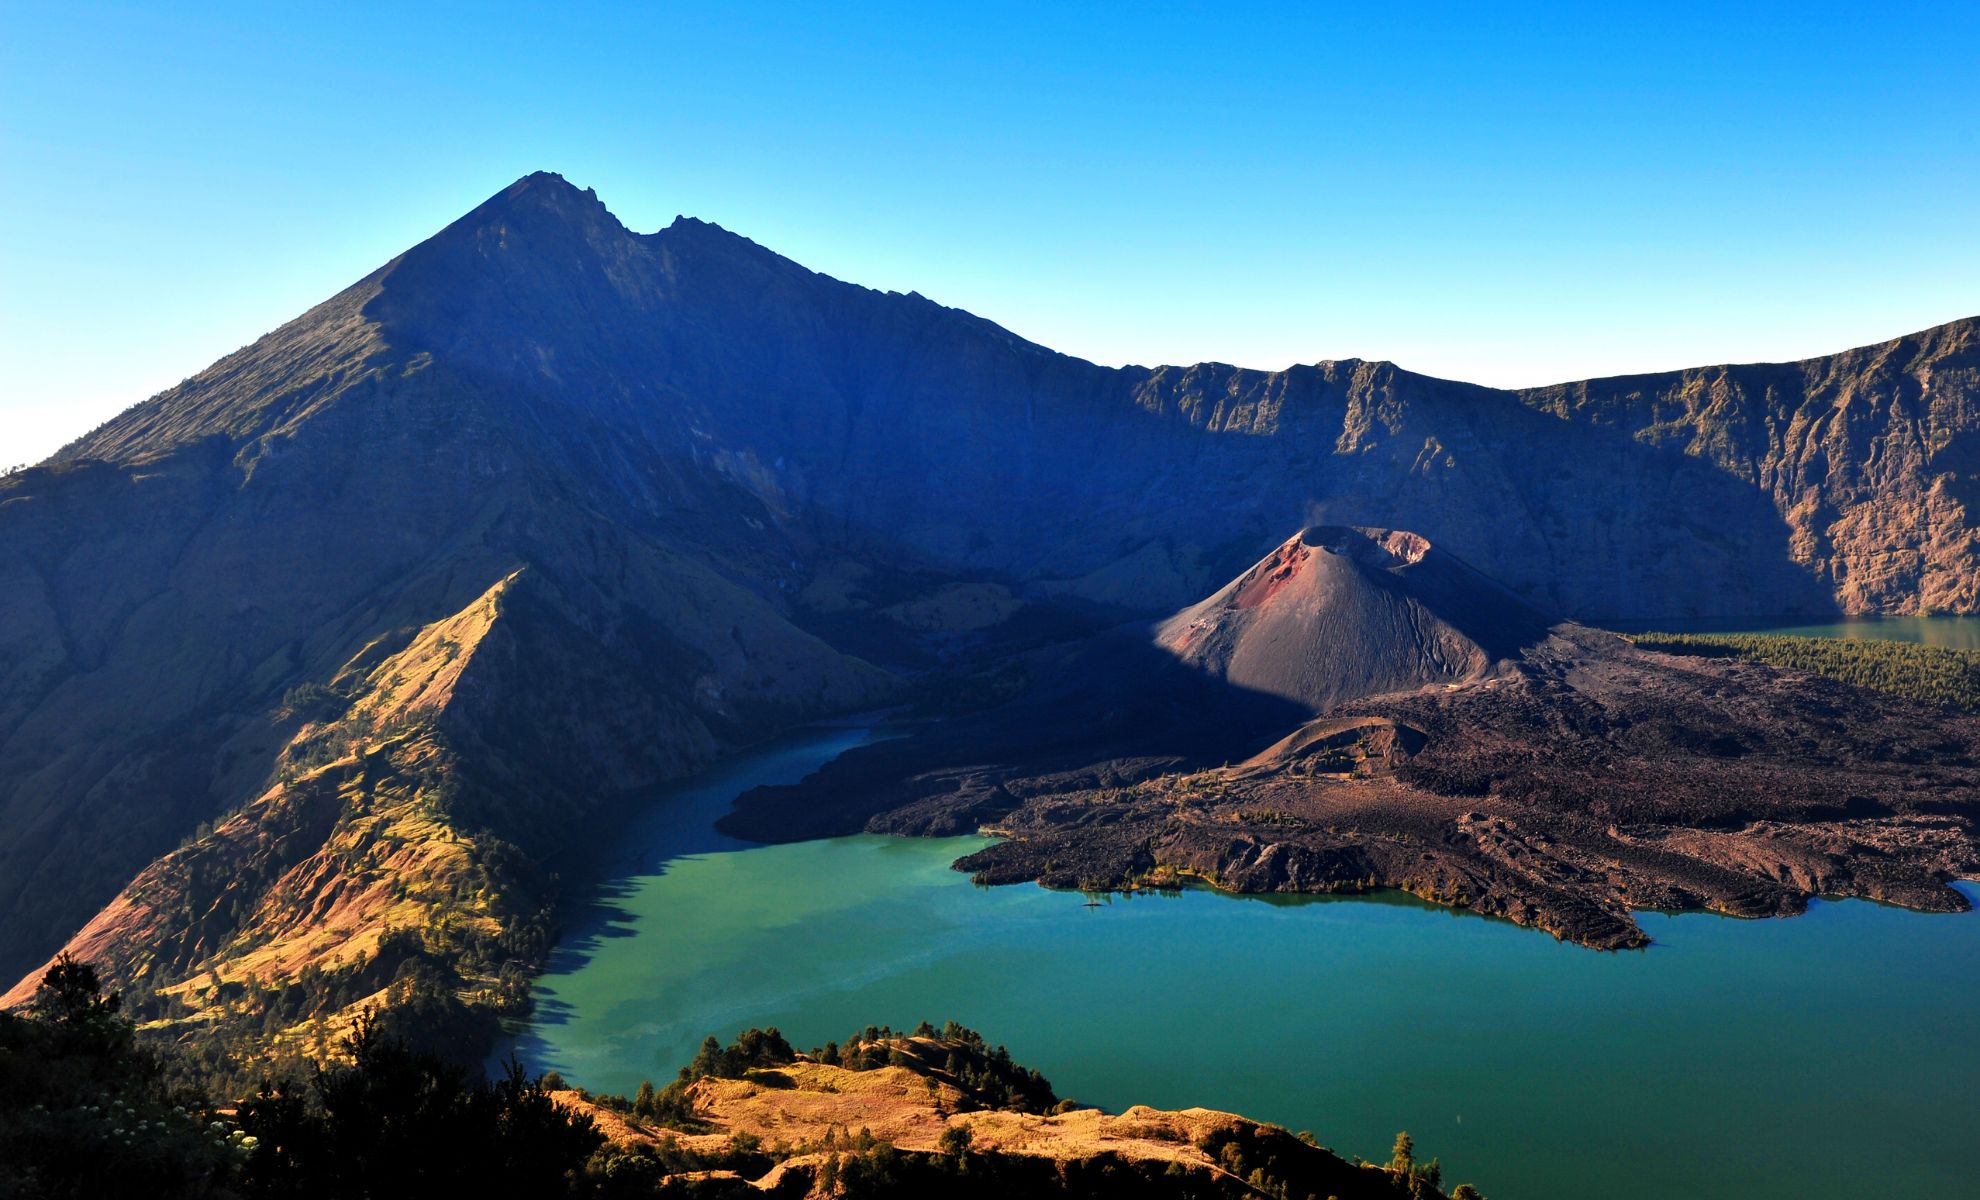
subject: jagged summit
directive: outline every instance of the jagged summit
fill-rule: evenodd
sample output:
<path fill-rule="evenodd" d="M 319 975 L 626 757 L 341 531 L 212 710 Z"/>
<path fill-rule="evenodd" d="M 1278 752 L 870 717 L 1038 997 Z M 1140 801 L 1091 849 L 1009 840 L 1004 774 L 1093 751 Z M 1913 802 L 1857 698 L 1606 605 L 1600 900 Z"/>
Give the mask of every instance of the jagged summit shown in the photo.
<path fill-rule="evenodd" d="M 393 282 L 404 284 L 410 274 L 424 291 L 434 286 L 459 287 L 474 278 L 474 266 L 499 270 L 505 262 L 532 261 L 540 274 L 535 286 L 551 285 L 555 275 L 593 270 L 595 256 L 613 257 L 638 239 L 589 188 L 581 189 L 555 173 L 537 172 L 515 181 L 392 262 L 384 270 L 388 293 Z M 440 271 L 439 280 L 424 277 Z"/>
<path fill-rule="evenodd" d="M 590 188 L 579 188 L 567 180 L 561 173 L 545 170 L 538 170 L 522 176 L 505 190 L 505 195 L 525 191 L 539 191 L 549 193 L 570 193 L 595 198 L 595 190 Z"/>
<path fill-rule="evenodd" d="M 430 896 L 503 872 L 505 845 L 547 854 L 575 815 L 616 789 L 653 785 L 806 719 L 900 699 L 903 672 L 985 644 L 1039 648 L 1067 628 L 1131 630 L 1073 661 L 1115 672 L 1061 704 L 1047 731 L 1100 739 L 1124 762 L 1252 749 L 1326 705 L 1470 703 L 1504 689 L 1555 611 L 1580 618 L 1980 609 L 1980 344 L 1971 321 L 1798 365 L 1704 370 L 1514 394 L 1351 359 L 1267 373 L 1224 365 L 1110 369 L 1052 352 L 959 309 L 833 280 L 703 220 L 634 234 L 589 191 L 547 172 L 526 177 L 329 300 L 80 440 L 45 466 L 0 479 L 0 943 L 0 969 L 27 970 L 102 912 L 113 929 L 168 930 L 180 960 L 132 958 L 123 969 L 232 971 L 231 953 L 313 904 L 348 895 L 353 944 L 377 936 L 407 898 L 351 866 L 403 853 L 437 862 Z M 384 697 L 423 673 L 458 676 L 441 702 L 388 722 Z M 128 897 L 154 906 L 138 926 L 107 907 L 136 879 L 184 884 Z M 459 843 L 420 814 L 459 788 Z M 1014 739 L 1038 735 L 1019 715 L 994 726 Z"/>
<path fill-rule="evenodd" d="M 57 461 L 149 462 L 213 439 L 251 463 L 329 416 L 381 435 L 405 419 L 548 440 L 625 485 L 630 459 L 655 454 L 669 476 L 714 469 L 780 511 L 810 510 L 834 528 L 896 543 L 948 566 L 1037 579 L 1079 596 L 1145 612 L 1183 604 L 1248 562 L 1301 511 L 1335 523 L 1415 527 L 1551 608 L 1580 615 L 1705 616 L 1750 611 L 1963 610 L 1980 606 L 1980 539 L 1966 513 L 1980 459 L 1969 396 L 1980 374 L 1972 319 L 1807 363 L 1695 370 L 1507 393 L 1352 358 L 1268 372 L 1221 364 L 1108 369 L 1034 345 L 989 321 L 911 294 L 882 293 L 823 276 L 718 225 L 684 216 L 652 234 L 630 232 L 591 191 L 542 171 L 525 177 L 335 298 L 64 450 Z M 418 391 L 417 415 L 380 413 Z"/>
<path fill-rule="evenodd" d="M 593 188 L 580 188 L 556 172 L 538 171 L 521 177 L 463 216 L 457 224 L 474 224 L 495 214 L 524 212 L 559 213 L 573 219 L 588 219 L 601 211 L 609 213 Z"/>

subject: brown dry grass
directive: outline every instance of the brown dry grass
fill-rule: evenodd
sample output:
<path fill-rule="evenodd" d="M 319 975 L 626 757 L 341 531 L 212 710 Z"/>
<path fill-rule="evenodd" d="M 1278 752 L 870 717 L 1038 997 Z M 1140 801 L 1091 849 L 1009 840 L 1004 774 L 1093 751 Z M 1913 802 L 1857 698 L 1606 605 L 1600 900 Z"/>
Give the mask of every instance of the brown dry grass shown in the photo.
<path fill-rule="evenodd" d="M 1198 1146 L 1213 1131 L 1252 1123 L 1231 1114 L 1197 1108 L 1171 1112 L 1138 1106 L 1116 1115 L 1089 1108 L 1048 1116 L 1008 1111 L 958 1111 L 962 1096 L 958 1089 L 899 1066 L 860 1071 L 803 1061 L 741 1080 L 703 1079 L 689 1088 L 696 1110 L 707 1130 L 688 1134 L 642 1125 L 588 1100 L 575 1091 L 557 1091 L 558 1103 L 592 1116 L 610 1141 L 633 1144 L 673 1139 L 684 1148 L 719 1152 L 739 1133 L 756 1137 L 777 1157 L 795 1161 L 830 1140 L 842 1144 L 862 1130 L 906 1152 L 935 1152 L 945 1131 L 958 1125 L 970 1129 L 973 1149 L 1070 1161 L 1110 1153 L 1132 1161 L 1180 1164 L 1221 1175 L 1222 1167 Z"/>

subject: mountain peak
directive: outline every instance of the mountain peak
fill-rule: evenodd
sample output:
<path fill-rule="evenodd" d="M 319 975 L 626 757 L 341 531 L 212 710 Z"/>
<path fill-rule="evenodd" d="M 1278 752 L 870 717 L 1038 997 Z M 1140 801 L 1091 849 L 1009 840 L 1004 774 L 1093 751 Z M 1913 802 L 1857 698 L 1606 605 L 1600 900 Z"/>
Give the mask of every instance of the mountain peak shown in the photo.
<path fill-rule="evenodd" d="M 575 201 L 580 198 L 596 201 L 595 189 L 588 188 L 580 189 L 557 172 L 537 171 L 520 177 L 500 194 L 511 197 L 529 195 L 552 199 L 567 199 Z"/>
<path fill-rule="evenodd" d="M 1398 529 L 1319 525 L 1303 529 L 1212 596 L 1159 625 L 1155 643 L 1186 663 L 1252 691 L 1299 701 L 1316 712 L 1358 697 L 1475 680 L 1546 635 L 1550 619 L 1416 533 Z"/>
<path fill-rule="evenodd" d="M 581 228 L 604 226 L 614 230 L 623 230 L 623 226 L 590 188 L 579 188 L 555 172 L 538 171 L 521 177 L 458 220 L 450 228 L 481 227 L 491 224 L 513 224 L 548 220 Z"/>

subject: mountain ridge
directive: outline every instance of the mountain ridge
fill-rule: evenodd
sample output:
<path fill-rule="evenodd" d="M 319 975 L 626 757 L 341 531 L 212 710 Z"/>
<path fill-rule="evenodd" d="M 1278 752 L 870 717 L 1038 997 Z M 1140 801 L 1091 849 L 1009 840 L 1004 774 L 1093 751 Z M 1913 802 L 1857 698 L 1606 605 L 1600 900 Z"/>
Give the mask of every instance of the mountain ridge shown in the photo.
<path fill-rule="evenodd" d="M 1022 350 L 1074 362 L 1097 372 L 1156 377 L 1174 373 L 1274 377 L 1296 371 L 1367 368 L 1386 369 L 1407 377 L 1515 396 L 1553 396 L 1571 389 L 1584 393 L 1596 387 L 1669 382 L 1700 373 L 1799 368 L 1867 355 L 1881 356 L 1915 343 L 1920 350 L 1948 341 L 1962 348 L 1980 334 L 1980 314 L 1955 318 L 1927 328 L 1834 352 L 1784 360 L 1739 360 L 1517 387 L 1499 387 L 1417 372 L 1391 360 L 1354 357 L 1299 362 L 1277 369 L 1247 367 L 1215 360 L 1184 364 L 1103 366 L 1038 344 L 967 310 L 942 304 L 914 291 L 904 293 L 869 288 L 816 271 L 718 223 L 683 214 L 655 232 L 640 234 L 623 225 L 591 188 L 580 189 L 556 172 L 536 171 L 521 178 L 405 254 L 401 254 L 319 306 L 217 362 L 216 368 L 250 351 L 308 318 L 363 292 L 366 305 L 383 294 L 376 286 L 421 249 L 454 235 L 504 218 L 534 215 L 531 210 L 552 214 L 552 220 L 581 225 L 587 234 L 603 233 L 648 242 L 685 235 L 711 235 L 731 253 L 740 252 L 816 280 L 871 296 L 918 302 L 981 327 Z M 44 464 L 115 456 L 91 451 L 104 448 L 98 430 L 78 438 L 57 450 Z M 104 423 L 106 427 L 180 389 L 183 384 L 138 403 Z"/>
<path fill-rule="evenodd" d="M 1797 363 L 1698 368 L 1506 391 L 1415 374 L 1390 363 L 1342 359 L 1270 372 L 1220 365 L 1106 368 L 1051 351 L 959 309 L 833 280 L 715 225 L 684 217 L 650 235 L 627 231 L 594 196 L 550 175 L 528 177 L 318 309 L 64 450 L 59 459 L 150 457 L 209 434 L 240 443 L 282 431 L 281 415 L 313 412 L 327 398 L 441 364 L 470 383 L 531 397 L 536 421 L 569 422 L 571 404 L 627 409 L 608 423 L 615 443 L 716 468 L 778 506 L 806 509 L 830 536 L 1113 601 L 1155 587 L 1159 607 L 1184 599 L 1246 560 L 1278 529 L 1301 519 L 1425 528 L 1518 589 L 1582 617 L 1750 614 L 1765 603 L 1778 612 L 1973 610 L 1980 551 L 1966 511 L 1980 475 L 1980 448 L 1971 435 L 1980 323 L 1968 318 L 1891 341 Z M 992 498 L 1009 528 L 989 527 L 936 482 L 898 469 L 900 439 L 918 439 L 937 475 Z M 1622 486 L 1644 514 L 1616 545 L 1582 508 Z M 1149 487 L 1172 492 L 1182 476 L 1215 511 L 1178 522 L 1151 508 Z M 333 355 L 284 354 L 283 339 L 334 322 Z M 1759 551 L 1742 564 L 1694 527 L 1725 526 Z M 1145 470 L 1108 474 L 1065 449 L 1086 443 Z M 1514 470 L 1514 450 L 1542 450 L 1554 480 L 1540 483 Z M 1467 499 L 1517 519 L 1447 528 Z M 228 383 L 250 384 L 246 405 L 284 404 L 226 422 Z M 253 360 L 289 373 L 229 381 L 226 369 Z M 1068 536 L 1052 528 L 1068 511 L 1093 513 Z M 1865 508 L 1894 498 L 1903 505 L 1895 523 Z M 869 495 L 843 486 L 855 474 L 873 484 Z M 1921 550 L 1917 530 L 1928 518 L 1937 532 Z M 1572 560 L 1548 550 L 1564 540 L 1578 547 Z M 900 512 L 926 515 L 898 529 Z"/>
<path fill-rule="evenodd" d="M 1058 353 L 957 308 L 830 279 L 718 226 L 685 217 L 649 235 L 629 232 L 593 193 L 540 174 L 525 178 L 291 322 L 71 444 L 45 464 L 0 479 L 0 820 L 14 835 L 0 847 L 0 968 L 24 971 L 73 937 L 169 854 L 193 854 L 215 886 L 187 959 L 144 956 L 192 927 L 143 934 L 110 977 L 180 994 L 197 977 L 204 1008 L 172 1020 L 218 1020 L 258 936 L 334 892 L 354 890 L 378 861 L 449 862 L 466 845 L 470 869 L 408 883 L 425 907 L 368 906 L 359 945 L 415 922 L 436 962 L 457 954 L 459 929 L 523 939 L 544 899 L 523 868 L 611 792 L 647 789 L 796 723 L 927 693 L 962 677 L 999 696 L 1020 653 L 1195 603 L 1300 528 L 1414 529 L 1540 610 L 1576 617 L 1980 610 L 1980 324 L 1970 320 L 1803 364 L 1715 368 L 1507 393 L 1350 358 L 1266 373 L 1222 364 L 1106 368 Z M 514 604 L 495 625 L 486 685 L 386 726 L 354 716 L 380 662 L 428 663 L 425 650 L 512 576 Z M 327 833 L 271 798 L 334 765 Z M 250 810 L 263 814 L 229 844 L 291 847 L 244 875 L 213 832 Z M 482 907 L 448 890 L 464 879 L 506 901 Z M 499 989 L 494 978 L 456 980 L 455 993 Z M 419 817 L 443 799 L 453 818 Z"/>

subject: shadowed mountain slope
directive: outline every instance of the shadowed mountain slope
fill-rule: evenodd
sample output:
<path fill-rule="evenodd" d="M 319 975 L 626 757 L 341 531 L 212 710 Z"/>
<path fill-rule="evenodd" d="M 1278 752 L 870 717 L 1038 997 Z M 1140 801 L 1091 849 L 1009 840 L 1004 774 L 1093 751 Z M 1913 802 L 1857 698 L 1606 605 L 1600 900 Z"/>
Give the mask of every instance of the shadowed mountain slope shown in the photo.
<path fill-rule="evenodd" d="M 796 721 L 897 698 L 898 670 L 978 645 L 1049 641 L 1055 604 L 1119 618 L 1173 612 L 1305 525 L 1417 529 L 1540 607 L 1582 617 L 1974 608 L 1980 573 L 1968 511 L 1980 458 L 1975 321 L 1804 364 L 1712 369 L 1510 393 L 1351 360 L 1260 373 L 1221 365 L 1108 369 L 1046 350 L 957 309 L 830 280 L 713 225 L 685 218 L 645 236 L 623 228 L 591 193 L 544 173 L 527 177 L 334 298 L 0 485 L 0 897 L 0 969 L 26 971 L 84 925 L 130 950 L 116 970 L 174 987 L 204 969 L 216 995 L 245 955 L 305 911 L 363 912 L 361 945 L 388 924 L 514 931 L 538 900 L 523 872 L 599 794 L 653 784 Z M 1273 676 L 1284 645 L 1267 612 L 1189 675 L 1243 705 L 1307 712 L 1344 694 L 1304 668 Z M 1435 671 L 1467 679 L 1500 645 L 1456 620 L 1352 687 Z M 456 863 L 433 840 L 471 847 L 472 872 L 436 866 L 429 901 L 337 907 L 386 863 Z M 1174 728 L 1190 693 L 1154 692 L 1116 714 L 1114 733 Z M 213 881 L 161 909 L 135 903 L 147 867 L 176 852 L 174 878 Z M 467 656 L 460 680 L 405 700 L 407 679 L 444 676 L 449 654 Z M 1367 631 L 1417 619 L 1368 591 Z M 182 911 L 174 928 L 130 923 L 132 911 Z M 1151 671 L 1177 665 L 1144 641 L 1136 653 Z"/>
<path fill-rule="evenodd" d="M 1005 837 L 957 863 L 980 881 L 1103 890 L 1201 881 L 1242 892 L 1351 892 L 1391 886 L 1607 949 L 1644 944 L 1631 910 L 1704 907 L 1751 917 L 1798 912 L 1813 895 L 1859 895 L 1941 912 L 1966 907 L 1946 881 L 1980 873 L 1980 718 L 1762 664 L 1651 653 L 1616 635 L 1550 618 L 1412 532 L 1322 527 L 1304 530 L 1209 598 L 1156 625 L 1112 632 L 1065 659 L 1048 686 L 986 713 L 852 751 L 800 783 L 745 794 L 722 828 L 763 839 L 868 831 L 944 835 L 989 827 Z"/>
<path fill-rule="evenodd" d="M 718 227 L 685 218 L 650 236 L 627 232 L 594 197 L 549 174 L 530 176 L 314 312 L 67 448 L 58 460 L 140 461 L 216 436 L 251 464 L 317 412 L 435 369 L 486 404 L 508 405 L 608 496 L 682 501 L 662 480 L 709 472 L 832 543 L 998 573 L 1151 612 L 1180 605 L 1256 557 L 1288 525 L 1322 522 L 1419 529 L 1515 590 L 1580 617 L 1974 607 L 1976 568 L 1966 507 L 1980 463 L 1980 347 L 1972 319 L 1828 359 L 1612 379 L 1515 393 L 1426 378 L 1387 364 L 1347 360 L 1266 373 L 1225 366 L 1106 369 L 1035 346 L 985 321 L 916 296 L 878 293 L 820 276 Z"/>

